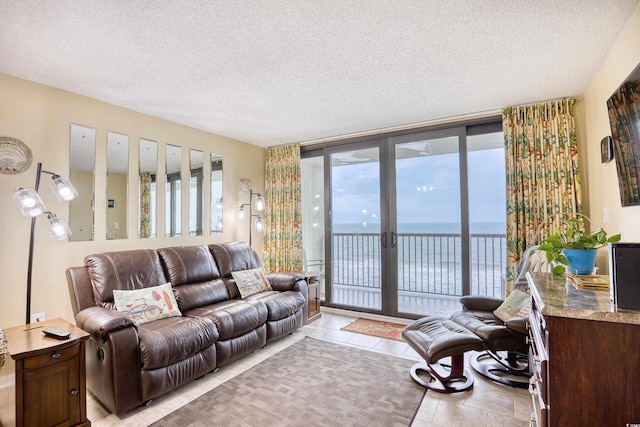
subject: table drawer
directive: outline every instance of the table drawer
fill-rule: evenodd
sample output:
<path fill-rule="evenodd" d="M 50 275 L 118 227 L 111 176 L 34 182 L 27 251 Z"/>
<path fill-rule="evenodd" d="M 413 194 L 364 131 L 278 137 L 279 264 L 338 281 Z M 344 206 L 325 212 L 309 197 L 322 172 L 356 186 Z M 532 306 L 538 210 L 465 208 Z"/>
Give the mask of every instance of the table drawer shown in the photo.
<path fill-rule="evenodd" d="M 80 352 L 80 343 L 77 343 L 71 346 L 57 349 L 41 355 L 30 357 L 24 359 L 24 369 L 35 369 L 48 366 L 62 361 L 77 357 Z"/>

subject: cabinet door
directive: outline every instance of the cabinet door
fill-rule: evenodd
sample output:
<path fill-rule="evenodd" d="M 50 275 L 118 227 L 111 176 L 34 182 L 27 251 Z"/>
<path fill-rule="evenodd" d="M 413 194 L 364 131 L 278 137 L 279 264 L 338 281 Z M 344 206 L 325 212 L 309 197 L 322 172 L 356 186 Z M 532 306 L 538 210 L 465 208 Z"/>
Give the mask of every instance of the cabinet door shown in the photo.
<path fill-rule="evenodd" d="M 79 362 L 77 357 L 69 360 L 60 362 L 45 368 L 24 372 L 24 414 L 25 426 L 68 426 L 78 424 L 80 419 L 79 372 Z"/>

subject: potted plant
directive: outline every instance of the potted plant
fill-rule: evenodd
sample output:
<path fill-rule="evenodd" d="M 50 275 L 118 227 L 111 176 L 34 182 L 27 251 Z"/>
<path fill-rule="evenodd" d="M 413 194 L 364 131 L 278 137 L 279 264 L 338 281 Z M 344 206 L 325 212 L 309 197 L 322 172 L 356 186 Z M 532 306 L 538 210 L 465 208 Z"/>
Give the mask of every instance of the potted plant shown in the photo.
<path fill-rule="evenodd" d="M 569 272 L 575 274 L 592 274 L 595 266 L 595 262 L 598 249 L 608 244 L 620 241 L 622 235 L 618 234 L 608 237 L 606 231 L 600 227 L 590 233 L 585 233 L 584 226 L 582 219 L 575 218 L 563 220 L 564 225 L 563 229 L 556 228 L 555 233 L 544 239 L 538 250 L 546 253 L 547 262 L 556 264 L 553 269 L 554 274 L 561 275 L 565 273 L 567 265 L 569 268 Z"/>

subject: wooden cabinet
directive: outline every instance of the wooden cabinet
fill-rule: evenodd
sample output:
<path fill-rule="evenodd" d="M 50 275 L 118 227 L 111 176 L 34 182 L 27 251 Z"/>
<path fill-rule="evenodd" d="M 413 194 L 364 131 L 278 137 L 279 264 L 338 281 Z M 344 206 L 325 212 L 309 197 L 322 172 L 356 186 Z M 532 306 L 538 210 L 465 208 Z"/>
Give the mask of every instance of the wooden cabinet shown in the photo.
<path fill-rule="evenodd" d="M 640 370 L 640 353 L 636 350 L 640 339 L 640 311 L 618 309 L 610 302 L 608 290 L 587 290 L 577 289 L 561 277 L 554 276 L 549 273 L 529 273 L 528 278 L 532 296 L 532 310 L 529 317 L 530 367 L 532 374 L 530 382 L 532 425 L 556 427 L 587 426 L 622 426 L 640 422 L 640 410 L 637 375 Z"/>
<path fill-rule="evenodd" d="M 89 335 L 84 331 L 60 319 L 56 319 L 7 329 L 8 351 L 10 355 L 6 360 L 6 364 L 0 371 L 1 396 L 0 401 L 0 425 L 5 426 L 90 426 L 86 413 L 85 356 L 85 343 Z M 61 340 L 45 336 L 42 331 L 48 327 L 53 327 L 70 331 L 71 335 L 69 339 Z"/>
<path fill-rule="evenodd" d="M 314 321 L 321 317 L 320 308 L 321 307 L 320 300 L 320 291 L 319 287 L 320 283 L 319 277 L 317 275 L 305 274 L 305 278 L 307 282 L 308 286 L 308 296 L 309 300 L 308 305 L 308 319 L 307 324 Z"/>

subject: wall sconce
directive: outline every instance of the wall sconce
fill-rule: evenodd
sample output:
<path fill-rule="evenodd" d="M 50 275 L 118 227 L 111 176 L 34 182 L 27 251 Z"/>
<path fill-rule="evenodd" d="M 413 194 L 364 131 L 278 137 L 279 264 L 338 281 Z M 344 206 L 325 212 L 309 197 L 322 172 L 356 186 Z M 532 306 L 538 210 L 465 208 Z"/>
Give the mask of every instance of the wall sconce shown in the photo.
<path fill-rule="evenodd" d="M 31 223 L 27 281 L 26 324 L 31 323 L 31 298 L 35 224 L 37 216 L 43 213 L 47 213 L 47 226 L 49 235 L 53 242 L 58 241 L 66 240 L 71 237 L 72 233 L 67 223 L 64 219 L 51 212 L 47 211 L 45 206 L 38 193 L 40 184 L 40 179 L 43 172 L 52 175 L 52 180 L 50 186 L 59 202 L 67 202 L 77 197 L 78 193 L 69 180 L 49 171 L 42 170 L 42 163 L 38 163 L 37 166 L 35 189 L 30 189 L 20 188 L 14 193 L 13 197 L 21 213 L 27 217 L 31 217 Z"/>
<path fill-rule="evenodd" d="M 264 230 L 264 223 L 262 217 L 258 214 L 253 214 L 253 208 L 257 211 L 264 211 L 265 203 L 263 196 L 259 193 L 254 192 L 249 188 L 249 203 L 242 204 L 238 209 L 238 213 L 237 214 L 238 220 L 242 221 L 248 217 L 250 221 L 249 234 L 249 244 L 252 245 L 252 229 L 261 234 Z M 246 186 L 247 180 L 241 180 L 241 184 L 244 182 Z M 247 213 L 247 205 L 248 207 L 248 216 Z"/>

